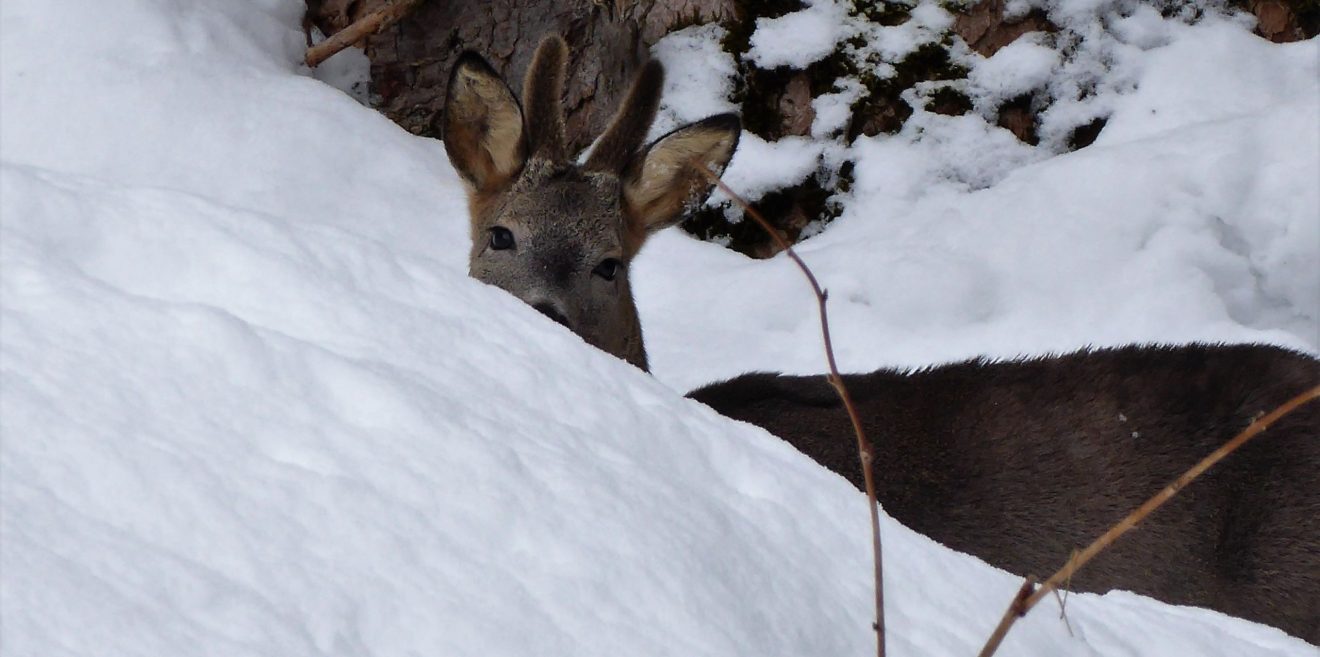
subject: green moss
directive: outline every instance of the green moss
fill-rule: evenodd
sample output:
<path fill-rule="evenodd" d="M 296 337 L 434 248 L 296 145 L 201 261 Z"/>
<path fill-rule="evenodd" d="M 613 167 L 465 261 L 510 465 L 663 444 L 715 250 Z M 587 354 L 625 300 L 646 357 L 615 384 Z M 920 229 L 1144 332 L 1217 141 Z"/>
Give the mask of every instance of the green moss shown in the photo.
<path fill-rule="evenodd" d="M 734 19 L 730 22 L 722 23 L 726 30 L 726 34 L 722 41 L 723 49 L 738 58 L 750 48 L 750 36 L 755 30 L 756 18 L 775 18 L 805 8 L 801 0 L 734 0 Z"/>
<path fill-rule="evenodd" d="M 946 43 L 927 43 L 893 66 L 896 74 L 888 78 L 877 77 L 869 65 L 858 65 L 855 54 L 866 47 L 864 36 L 851 37 L 832 54 L 808 66 L 804 72 L 787 67 L 764 70 L 743 59 L 758 18 L 774 18 L 802 8 L 801 0 L 735 0 L 735 19 L 725 22 L 724 50 L 733 54 L 740 68 L 732 98 L 740 107 L 744 129 L 771 141 L 784 137 L 784 120 L 778 104 L 791 80 L 805 73 L 812 97 L 836 91 L 839 80 L 853 79 L 861 82 L 864 90 L 852 108 L 852 117 L 844 136 L 848 141 L 859 135 L 898 131 L 913 112 L 901 95 L 919 81 L 964 79 L 968 71 L 951 60 Z M 793 243 L 800 237 L 801 230 L 813 222 L 830 222 L 842 210 L 836 198 L 851 189 L 853 165 L 848 161 L 837 171 L 821 171 L 800 185 L 766 194 L 755 206 Z M 723 209 L 704 209 L 688 220 L 683 227 L 700 238 L 728 243 L 730 248 L 757 258 L 773 254 L 772 239 L 752 220 L 729 222 Z M 898 25 L 910 19 L 911 3 L 880 0 L 857 0 L 854 13 L 880 25 Z M 932 94 L 933 111 L 960 115 L 973 109 L 968 96 L 949 86 Z"/>
<path fill-rule="evenodd" d="M 1070 150 L 1076 150 L 1091 145 L 1097 138 L 1107 123 L 1107 117 L 1100 117 L 1087 124 L 1078 127 L 1073 130 L 1068 139 L 1068 146 Z"/>
<path fill-rule="evenodd" d="M 744 128 L 769 140 L 774 140 L 782 137 L 782 117 L 778 108 L 778 101 L 789 81 L 798 72 L 788 67 L 781 67 L 771 70 L 767 70 L 746 66 L 743 74 L 744 86 L 739 100 Z"/>
<path fill-rule="evenodd" d="M 937 89 L 928 97 L 926 106 L 928 111 L 949 116 L 961 116 L 973 110 L 973 103 L 966 94 L 950 86 L 945 86 Z"/>
<path fill-rule="evenodd" d="M 1297 24 L 1305 39 L 1310 39 L 1320 34 L 1320 0 L 1282 0 L 1288 9 L 1293 13 Z M 1250 0 L 1229 0 L 1228 6 L 1249 14 L 1253 13 Z"/>
<path fill-rule="evenodd" d="M 1023 142 L 1034 146 L 1039 144 L 1039 137 L 1037 131 L 1037 98 L 1031 92 L 1016 97 L 1001 104 L 998 110 L 997 125 L 1012 132 Z"/>
<path fill-rule="evenodd" d="M 874 23 L 886 26 L 896 26 L 909 20 L 914 3 L 896 2 L 885 0 L 856 0 L 855 7 L 857 13 Z"/>
<path fill-rule="evenodd" d="M 844 162 L 840 167 L 836 181 L 835 188 L 838 193 L 845 194 L 851 191 L 855 179 L 854 176 L 855 163 L 850 160 Z"/>
<path fill-rule="evenodd" d="M 940 0 L 939 6 L 949 12 L 956 14 L 965 14 L 979 3 L 979 0 Z"/>
<path fill-rule="evenodd" d="M 938 81 L 962 79 L 967 77 L 969 69 L 952 61 L 949 56 L 950 41 L 937 43 L 928 43 L 921 46 L 895 67 L 899 70 L 899 77 L 904 79 L 908 88 L 918 81 Z"/>
<path fill-rule="evenodd" d="M 1300 29 L 1307 40 L 1313 38 L 1320 34 L 1320 0 L 1301 0 L 1300 2 L 1294 1 L 1294 9 Z"/>
<path fill-rule="evenodd" d="M 799 185 L 767 194 L 752 205 L 793 244 L 800 240 L 802 231 L 807 225 L 818 221 L 828 223 L 838 216 L 843 207 L 836 201 L 837 194 L 851 187 L 853 165 L 848 161 L 834 177 L 821 172 Z M 722 208 L 704 208 L 684 222 L 683 229 L 703 240 L 726 242 L 729 248 L 754 258 L 769 257 L 778 251 L 772 239 L 758 223 L 747 216 L 736 222 L 729 222 Z M 830 177 L 836 179 L 833 187 L 827 187 L 823 181 Z"/>
<path fill-rule="evenodd" d="M 852 106 L 852 117 L 847 134 L 850 139 L 863 134 L 870 136 L 883 133 L 897 133 L 912 113 L 912 109 L 902 98 L 902 93 L 921 81 L 948 81 L 962 79 L 968 75 L 968 69 L 952 61 L 948 53 L 948 45 L 941 43 L 928 43 L 920 47 L 894 66 L 895 74 L 887 78 L 879 78 L 870 71 L 862 71 L 858 77 L 867 92 Z"/>

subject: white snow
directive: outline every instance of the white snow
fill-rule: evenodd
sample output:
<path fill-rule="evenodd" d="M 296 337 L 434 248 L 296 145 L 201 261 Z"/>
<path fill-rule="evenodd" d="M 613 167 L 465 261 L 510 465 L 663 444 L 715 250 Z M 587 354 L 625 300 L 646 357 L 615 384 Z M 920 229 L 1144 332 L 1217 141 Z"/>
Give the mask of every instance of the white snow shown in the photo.
<path fill-rule="evenodd" d="M 824 139 L 834 136 L 845 128 L 851 117 L 851 105 L 861 97 L 863 89 L 860 83 L 851 79 L 844 79 L 836 86 L 842 88 L 838 91 L 822 94 L 812 100 L 812 107 L 815 115 L 811 129 L 811 136 L 816 139 Z"/>
<path fill-rule="evenodd" d="M 1047 83 L 1051 74 L 1060 63 L 1059 54 L 1029 33 L 999 50 L 972 71 L 969 78 L 977 97 L 989 97 L 1001 102 L 1029 92 Z"/>
<path fill-rule="evenodd" d="M 846 7 L 836 0 L 804 0 L 805 8 L 776 18 L 757 18 L 755 30 L 750 39 L 750 47 L 745 56 L 748 60 L 765 69 L 787 66 L 800 69 L 825 57 L 834 51 L 836 44 L 851 34 L 852 28 L 848 19 Z"/>
<path fill-rule="evenodd" d="M 878 65 L 876 73 L 879 77 L 889 77 L 893 72 L 887 65 L 900 62 L 923 45 L 938 41 L 953 22 L 953 16 L 934 0 L 920 0 L 911 10 L 911 19 L 898 25 L 883 25 L 866 22 L 855 22 L 853 27 L 862 37 L 863 45 L 853 54 L 856 59 Z"/>
<path fill-rule="evenodd" d="M 467 230 L 462 192 L 439 143 L 410 135 L 301 67 L 300 1 L 6 0 L 0 10 L 0 578 L 4 654 L 48 657 L 106 655 L 838 655 L 870 652 L 870 559 L 864 499 L 849 485 L 767 435 L 680 398 L 687 387 L 754 368 L 820 371 L 811 299 L 784 257 L 759 263 L 668 230 L 647 247 L 634 272 L 655 378 L 594 350 L 509 296 L 466 278 Z M 1029 156 L 998 175 L 993 157 L 1017 157 L 987 125 L 931 119 L 912 133 L 858 140 L 856 187 L 843 216 L 802 248 L 830 292 L 836 345 L 845 368 L 931 363 L 978 353 L 1032 353 L 1133 340 L 1264 340 L 1315 350 L 1320 322 L 1317 41 L 1280 47 L 1254 41 L 1238 22 L 1167 28 L 1168 46 L 1131 54 L 1142 65 L 1134 93 L 1114 95 L 1113 131 L 1093 147 L 1062 157 Z M 1264 626 L 1116 592 L 1070 597 L 1071 634 L 1049 608 L 1036 611 L 1010 633 L 1001 655 L 1317 655 L 1317 649 Z M 1018 586 L 1018 579 L 884 521 L 891 655 L 974 655 Z M 837 158 L 828 144 L 760 145 L 746 139 L 739 160 L 789 180 L 818 157 Z M 1233 48 L 1233 66 L 1202 62 L 1209 50 Z M 1249 96 L 1204 109 L 1217 90 Z M 710 111 L 728 94 L 712 85 Z"/>
<path fill-rule="evenodd" d="M 652 49 L 652 55 L 664 65 L 666 73 L 663 95 L 666 101 L 660 109 L 650 131 L 650 138 L 657 138 L 682 125 L 700 120 L 712 115 L 737 111 L 738 107 L 727 99 L 733 92 L 736 66 L 733 56 L 721 49 L 721 41 L 727 32 L 717 24 L 688 27 L 666 35 Z"/>
<path fill-rule="evenodd" d="M 1120 111 L 1102 133 L 1098 144 L 1112 144 L 1143 139 L 1189 125 L 1236 119 L 1290 106 L 1306 109 L 1315 106 L 1316 81 L 1320 76 L 1320 66 L 1314 42 L 1276 45 L 1255 37 L 1235 24 L 1224 22 L 1212 22 L 1197 28 L 1195 38 L 1183 38 L 1151 53 L 1146 64 L 1150 69 L 1139 88 L 1114 104 Z M 1299 123 L 1300 140 L 1314 139 L 1320 123 Z"/>
<path fill-rule="evenodd" d="M 757 200 L 767 192 L 800 183 L 817 170 L 826 143 L 803 137 L 784 137 L 771 143 L 749 131 L 744 131 L 740 139 L 737 150 L 723 178 L 725 182 L 747 200 Z M 717 189 L 717 194 L 712 195 L 711 203 L 722 203 L 723 195 Z"/>

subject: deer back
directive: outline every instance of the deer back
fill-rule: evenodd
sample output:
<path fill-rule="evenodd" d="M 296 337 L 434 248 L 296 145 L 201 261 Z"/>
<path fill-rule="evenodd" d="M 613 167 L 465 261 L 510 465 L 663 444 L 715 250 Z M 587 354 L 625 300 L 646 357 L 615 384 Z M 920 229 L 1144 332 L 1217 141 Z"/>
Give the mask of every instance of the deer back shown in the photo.
<path fill-rule="evenodd" d="M 907 526 L 953 548 L 1020 575 L 1045 576 L 1158 491 L 1260 416 L 1320 381 L 1320 360 L 1276 347 L 1191 345 L 1183 347 L 1137 346 L 1010 362 L 971 361 L 909 372 L 883 370 L 844 378 L 875 447 L 874 472 L 878 498 L 885 511 Z M 1276 626 L 1313 643 L 1320 643 L 1320 402 L 1303 406 L 1193 482 L 1162 508 L 1075 575 L 1070 588 L 1087 591 L 1129 590 L 1176 604 L 1200 606 Z M 762 427 L 861 488 L 861 470 L 849 420 L 825 378 L 751 374 L 694 391 L 688 395 L 725 415 Z"/>

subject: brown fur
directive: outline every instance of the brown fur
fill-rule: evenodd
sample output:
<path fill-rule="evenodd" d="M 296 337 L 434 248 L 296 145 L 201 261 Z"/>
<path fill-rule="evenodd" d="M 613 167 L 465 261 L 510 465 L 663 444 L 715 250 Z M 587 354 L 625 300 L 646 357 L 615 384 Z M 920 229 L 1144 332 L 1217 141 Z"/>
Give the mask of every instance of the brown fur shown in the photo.
<path fill-rule="evenodd" d="M 651 60 L 643 67 L 625 99 L 623 106 L 629 110 L 617 113 L 612 122 L 598 141 L 584 166 L 586 170 L 606 172 L 620 175 L 634 158 L 643 141 L 650 126 L 654 120 L 659 104 L 664 78 L 663 68 L 658 61 Z"/>
<path fill-rule="evenodd" d="M 521 168 L 526 157 L 526 145 L 522 113 L 508 87 L 485 61 L 475 55 L 465 55 L 454 65 L 449 82 L 450 94 L 444 117 L 446 147 L 451 161 L 472 192 L 488 192 L 505 186 Z"/>
<path fill-rule="evenodd" d="M 713 185 L 684 169 L 693 156 L 720 172 L 734 153 L 740 128 L 736 115 L 722 115 L 678 129 L 639 151 L 659 103 L 664 72 L 658 63 L 646 64 L 588 165 L 578 167 L 564 150 L 561 98 L 567 50 L 562 39 L 553 35 L 540 44 L 522 89 L 530 111 L 524 113 L 504 83 L 478 55 L 465 52 L 454 65 L 445 115 L 445 148 L 452 162 L 468 185 L 472 243 L 468 270 L 474 278 L 505 289 L 599 348 L 646 370 L 648 364 L 628 276 L 629 265 L 650 232 L 681 220 L 684 211 L 705 199 Z M 510 243 L 497 248 L 496 235 Z"/>
<path fill-rule="evenodd" d="M 670 226 L 687 211 L 703 201 L 710 191 L 710 182 L 690 164 L 695 161 L 719 175 L 737 147 L 736 120 L 727 115 L 719 115 L 659 138 L 641 157 L 634 160 L 625 174 L 624 195 L 628 211 L 649 233 Z"/>
<path fill-rule="evenodd" d="M 910 528 L 1016 574 L 1048 575 L 1063 564 L 1073 549 L 1083 547 L 1257 417 L 1320 382 L 1320 360 L 1277 347 L 1192 345 L 1180 347 L 1135 346 L 1008 362 L 970 361 L 911 372 L 883 371 L 844 377 L 876 448 L 875 475 L 880 503 L 889 514 Z M 1202 476 L 1075 576 L 1071 588 L 1086 591 L 1129 590 L 1176 604 L 1206 607 L 1277 627 L 1320 645 L 1320 403 L 1311 401 Z M 861 470 L 849 420 L 825 378 L 751 374 L 694 391 L 688 395 L 725 415 L 763 427 L 861 488 Z"/>
<path fill-rule="evenodd" d="M 527 124 L 528 140 L 532 157 L 539 157 L 555 162 L 562 162 L 566 157 L 564 120 L 560 97 L 562 92 L 568 49 L 562 37 L 553 35 L 543 40 L 533 57 L 526 76 L 524 86 L 524 97 L 528 107 Z"/>

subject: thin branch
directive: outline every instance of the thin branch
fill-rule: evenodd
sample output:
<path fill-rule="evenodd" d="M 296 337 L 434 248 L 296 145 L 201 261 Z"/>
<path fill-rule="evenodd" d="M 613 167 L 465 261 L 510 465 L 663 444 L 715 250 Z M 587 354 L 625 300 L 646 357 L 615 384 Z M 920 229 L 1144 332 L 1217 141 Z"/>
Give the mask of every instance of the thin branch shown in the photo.
<path fill-rule="evenodd" d="M 393 0 L 360 18 L 315 46 L 309 47 L 304 58 L 307 66 L 314 68 L 342 50 L 372 34 L 383 30 L 400 20 L 423 0 Z"/>
<path fill-rule="evenodd" d="M 1061 597 L 1057 588 L 1053 592 L 1055 598 L 1060 608 L 1060 613 L 1059 617 L 1064 623 L 1070 637 L 1075 637 L 1071 624 L 1066 614 L 1066 601 L 1069 590 L 1064 588 L 1064 592 Z"/>
<path fill-rule="evenodd" d="M 694 159 L 690 164 L 725 193 L 768 233 L 802 272 L 810 284 L 818 302 L 818 308 L 825 353 L 829 369 L 828 380 L 843 402 L 855 432 L 866 492 L 870 506 L 874 559 L 875 597 L 875 620 L 873 627 L 877 634 L 877 657 L 885 657 L 885 633 L 884 616 L 882 550 L 879 526 L 878 504 L 872 472 L 873 448 L 866 436 L 858 413 L 847 388 L 838 370 L 833 350 L 826 306 L 828 295 L 821 287 L 811 270 L 786 241 L 761 214 L 720 180 L 718 176 L 701 162 Z"/>
<path fill-rule="evenodd" d="M 1027 602 L 1035 589 L 1036 581 L 1034 576 L 1028 575 L 1006 610 L 998 625 L 987 642 L 987 646 L 992 645 L 996 647 L 991 650 L 991 655 L 998 646 L 1015 620 L 1026 613 L 1029 609 Z M 982 657 L 986 655 L 983 648 Z"/>
<path fill-rule="evenodd" d="M 1204 472 L 1257 435 L 1263 432 L 1279 419 L 1308 402 L 1320 397 L 1320 385 L 1298 395 L 1266 415 L 1254 421 L 1243 431 L 1196 464 L 1106 532 L 1086 548 L 1069 559 L 1067 564 L 1043 583 L 1041 587 L 1019 604 L 1022 592 L 1016 597 L 999 624 L 979 654 L 980 657 L 990 657 L 996 651 L 1010 627 L 1022 616 L 1059 585 L 1069 580 L 1075 572 L 1145 518 Z M 1029 577 L 1022 590 L 1033 588 Z"/>

